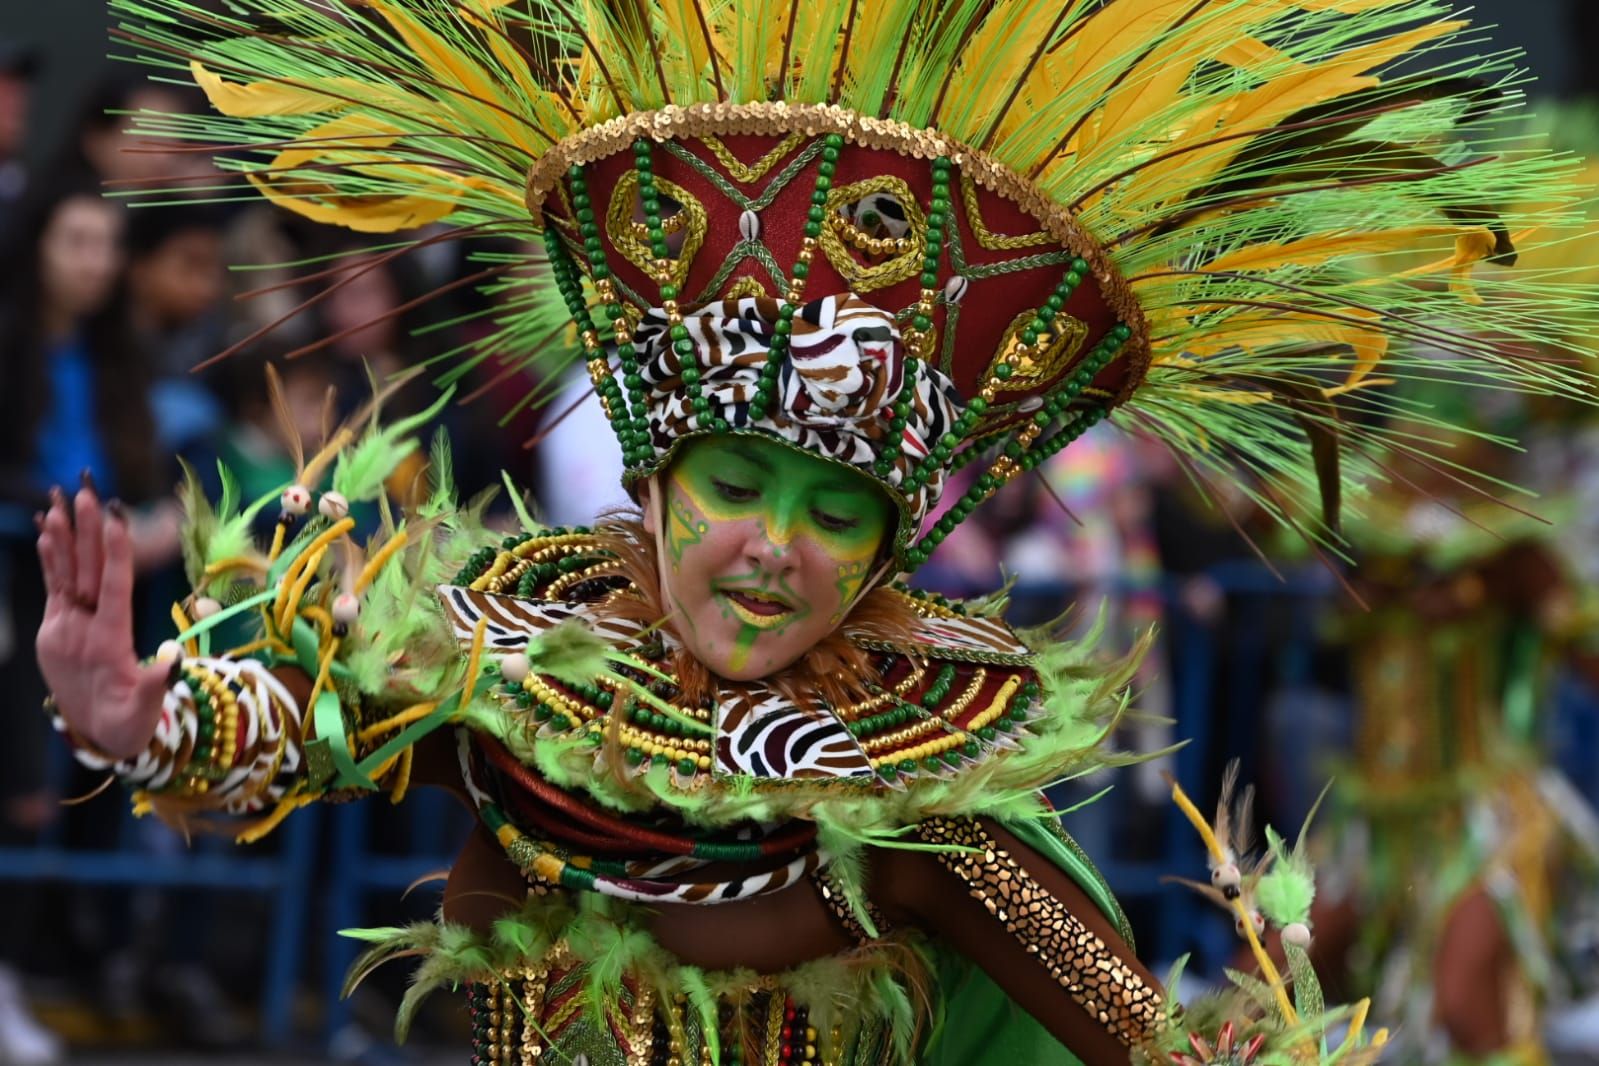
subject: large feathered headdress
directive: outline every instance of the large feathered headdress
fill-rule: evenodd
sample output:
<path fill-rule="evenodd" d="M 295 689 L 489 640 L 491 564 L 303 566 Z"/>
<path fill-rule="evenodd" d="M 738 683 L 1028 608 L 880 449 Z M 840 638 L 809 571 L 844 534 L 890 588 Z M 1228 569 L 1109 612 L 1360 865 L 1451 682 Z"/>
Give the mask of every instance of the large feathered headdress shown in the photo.
<path fill-rule="evenodd" d="M 1506 281 L 1479 263 L 1513 264 L 1519 246 L 1573 216 L 1570 165 L 1513 135 L 1520 74 L 1503 61 L 1463 58 L 1468 31 L 1439 0 L 233 0 L 221 16 L 184 0 L 111 0 L 140 55 L 192 73 L 218 114 L 148 117 L 143 132 L 213 146 L 267 198 L 309 218 L 379 234 L 441 224 L 463 237 L 541 236 L 549 274 L 501 305 L 489 335 L 461 354 L 465 363 L 547 360 L 550 309 L 538 286 L 558 291 L 634 479 L 658 469 L 681 440 L 707 432 L 761 432 L 855 468 L 883 485 L 902 509 L 897 557 L 913 567 L 979 502 L 1105 417 L 1166 442 L 1196 478 L 1235 477 L 1263 508 L 1328 541 L 1343 468 L 1372 474 L 1393 451 L 1448 466 L 1417 428 L 1429 417 L 1384 388 L 1399 378 L 1446 376 L 1472 386 L 1589 394 L 1583 370 L 1547 355 L 1586 296 L 1555 271 Z M 949 470 L 975 463 L 982 472 L 942 519 L 922 528 Z"/>

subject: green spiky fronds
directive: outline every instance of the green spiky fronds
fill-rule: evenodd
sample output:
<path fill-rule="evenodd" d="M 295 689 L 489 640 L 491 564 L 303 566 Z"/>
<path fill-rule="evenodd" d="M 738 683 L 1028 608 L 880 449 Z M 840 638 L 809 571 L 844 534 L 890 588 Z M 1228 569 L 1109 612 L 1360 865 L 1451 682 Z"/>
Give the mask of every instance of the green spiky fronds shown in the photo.
<path fill-rule="evenodd" d="M 1385 478 L 1394 455 L 1459 474 L 1450 450 L 1459 426 L 1389 385 L 1415 380 L 1593 398 L 1588 370 L 1547 356 L 1572 351 L 1591 292 L 1569 264 L 1512 270 L 1517 254 L 1585 232 L 1574 161 L 1539 147 L 1519 117 L 1524 76 L 1507 57 L 1461 58 L 1476 37 L 1445 0 L 894 0 L 864 5 L 857 0 L 631 0 L 623 5 L 586 0 L 235 0 L 222 16 L 188 0 L 111 0 L 134 54 L 203 85 L 218 114 L 146 117 L 142 133 L 222 149 L 225 167 L 274 201 L 313 219 L 382 234 L 442 221 L 464 237 L 533 238 L 543 223 L 523 203 L 528 172 L 557 147 L 608 122 L 656 109 L 749 104 L 834 105 L 856 115 L 938 131 L 1011 171 L 1083 228 L 1129 285 L 1153 360 L 1140 389 L 1113 415 L 1119 425 L 1160 438 L 1199 482 L 1225 480 L 1312 538 L 1332 542 L 1342 472 L 1360 481 Z M 526 358 L 562 331 L 562 316 L 541 304 L 551 286 L 527 284 L 465 359 Z"/>
<path fill-rule="evenodd" d="M 665 1003 L 685 995 L 689 1021 L 717 1061 L 718 1004 L 748 997 L 755 976 L 748 970 L 708 971 L 685 965 L 658 945 L 642 926 L 638 908 L 594 893 L 575 898 L 551 894 L 529 897 L 525 904 L 481 933 L 441 922 L 424 922 L 405 927 L 347 930 L 342 933 L 367 945 L 352 967 L 344 985 L 346 995 L 384 962 L 421 956 L 396 1023 L 396 1037 L 403 1040 L 417 1008 L 432 991 L 460 988 L 470 983 L 495 983 L 556 957 L 563 969 L 576 965 L 582 972 L 584 1013 L 590 1024 L 604 1027 L 607 1015 L 641 986 L 654 990 Z M 789 999 L 807 1010 L 810 1023 L 823 1033 L 840 1026 L 848 1040 L 860 1025 L 883 1025 L 892 1032 L 896 1063 L 910 1064 L 918 1022 L 926 1008 L 919 983 L 930 965 L 924 944 L 906 942 L 896 950 L 823 958 L 782 972 L 782 986 Z"/>

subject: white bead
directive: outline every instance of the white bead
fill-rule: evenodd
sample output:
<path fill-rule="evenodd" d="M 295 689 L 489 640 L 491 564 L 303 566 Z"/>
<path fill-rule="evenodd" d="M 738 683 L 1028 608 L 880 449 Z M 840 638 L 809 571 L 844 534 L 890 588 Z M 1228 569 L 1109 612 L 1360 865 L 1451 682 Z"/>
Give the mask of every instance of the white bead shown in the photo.
<path fill-rule="evenodd" d="M 304 486 L 296 484 L 287 488 L 282 494 L 280 501 L 283 511 L 295 515 L 303 515 L 308 511 L 311 503 L 311 492 Z"/>
<path fill-rule="evenodd" d="M 1227 862 L 1214 867 L 1211 871 L 1211 879 L 1213 886 L 1223 889 L 1240 887 L 1242 878 L 1237 863 Z"/>
<path fill-rule="evenodd" d="M 1257 936 L 1264 932 L 1265 924 L 1264 917 L 1257 911 L 1251 911 L 1249 915 L 1250 921 Z M 1245 937 L 1245 929 L 1242 918 L 1235 918 L 1235 931 L 1239 937 Z"/>
<path fill-rule="evenodd" d="M 1304 949 L 1308 949 L 1312 939 L 1311 931 L 1305 923 L 1299 922 L 1292 922 L 1282 928 L 1282 938 L 1285 943 Z"/>
<path fill-rule="evenodd" d="M 743 240 L 747 242 L 756 240 L 761 234 L 761 223 L 758 215 L 754 210 L 744 209 L 739 218 L 739 231 Z"/>
<path fill-rule="evenodd" d="M 318 505 L 319 513 L 324 517 L 334 521 L 339 521 L 348 515 L 350 509 L 348 500 L 341 494 L 335 491 L 329 490 L 321 495 Z"/>
<path fill-rule="evenodd" d="M 160 645 L 155 656 L 156 662 L 167 665 L 182 661 L 184 655 L 184 648 L 177 640 L 167 640 Z"/>
<path fill-rule="evenodd" d="M 513 684 L 521 684 L 528 676 L 530 672 L 530 663 L 526 653 L 511 653 L 500 657 L 499 662 L 501 676 L 507 681 Z"/>
<path fill-rule="evenodd" d="M 222 608 L 218 600 L 208 596 L 203 596 L 195 599 L 192 608 L 192 614 L 195 620 L 199 621 L 204 620 L 220 612 Z"/>
<path fill-rule="evenodd" d="M 360 603 L 356 596 L 349 593 L 342 593 L 333 600 L 331 611 L 334 621 L 346 625 L 353 624 L 359 615 Z"/>
<path fill-rule="evenodd" d="M 969 288 L 969 281 L 966 277 L 957 274 L 951 277 L 944 285 L 944 293 L 947 304 L 959 304 L 964 298 Z"/>

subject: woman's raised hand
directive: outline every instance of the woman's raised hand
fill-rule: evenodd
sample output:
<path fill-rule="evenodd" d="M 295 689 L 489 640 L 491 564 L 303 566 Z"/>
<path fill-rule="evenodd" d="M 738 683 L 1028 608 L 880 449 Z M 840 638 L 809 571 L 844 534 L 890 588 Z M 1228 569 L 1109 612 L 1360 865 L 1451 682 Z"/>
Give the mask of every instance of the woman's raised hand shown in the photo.
<path fill-rule="evenodd" d="M 150 743 L 159 722 L 171 666 L 162 663 L 140 664 L 134 650 L 132 617 L 133 549 L 126 516 L 117 500 L 102 504 L 88 475 L 71 503 L 59 488 L 52 491 L 50 511 L 36 519 L 39 529 L 38 547 L 48 595 L 36 645 L 37 659 L 63 718 L 73 730 L 106 754 L 125 759 L 138 754 Z"/>

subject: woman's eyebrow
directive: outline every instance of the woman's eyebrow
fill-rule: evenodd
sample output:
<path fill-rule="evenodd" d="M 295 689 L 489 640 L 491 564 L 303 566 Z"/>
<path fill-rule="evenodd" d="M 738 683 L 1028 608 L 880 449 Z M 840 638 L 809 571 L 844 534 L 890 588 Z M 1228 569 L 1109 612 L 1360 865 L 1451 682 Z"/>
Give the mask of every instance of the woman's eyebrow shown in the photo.
<path fill-rule="evenodd" d="M 769 460 L 759 454 L 757 450 L 735 443 L 730 443 L 727 448 L 733 454 L 768 474 L 775 473 L 774 467 Z"/>

